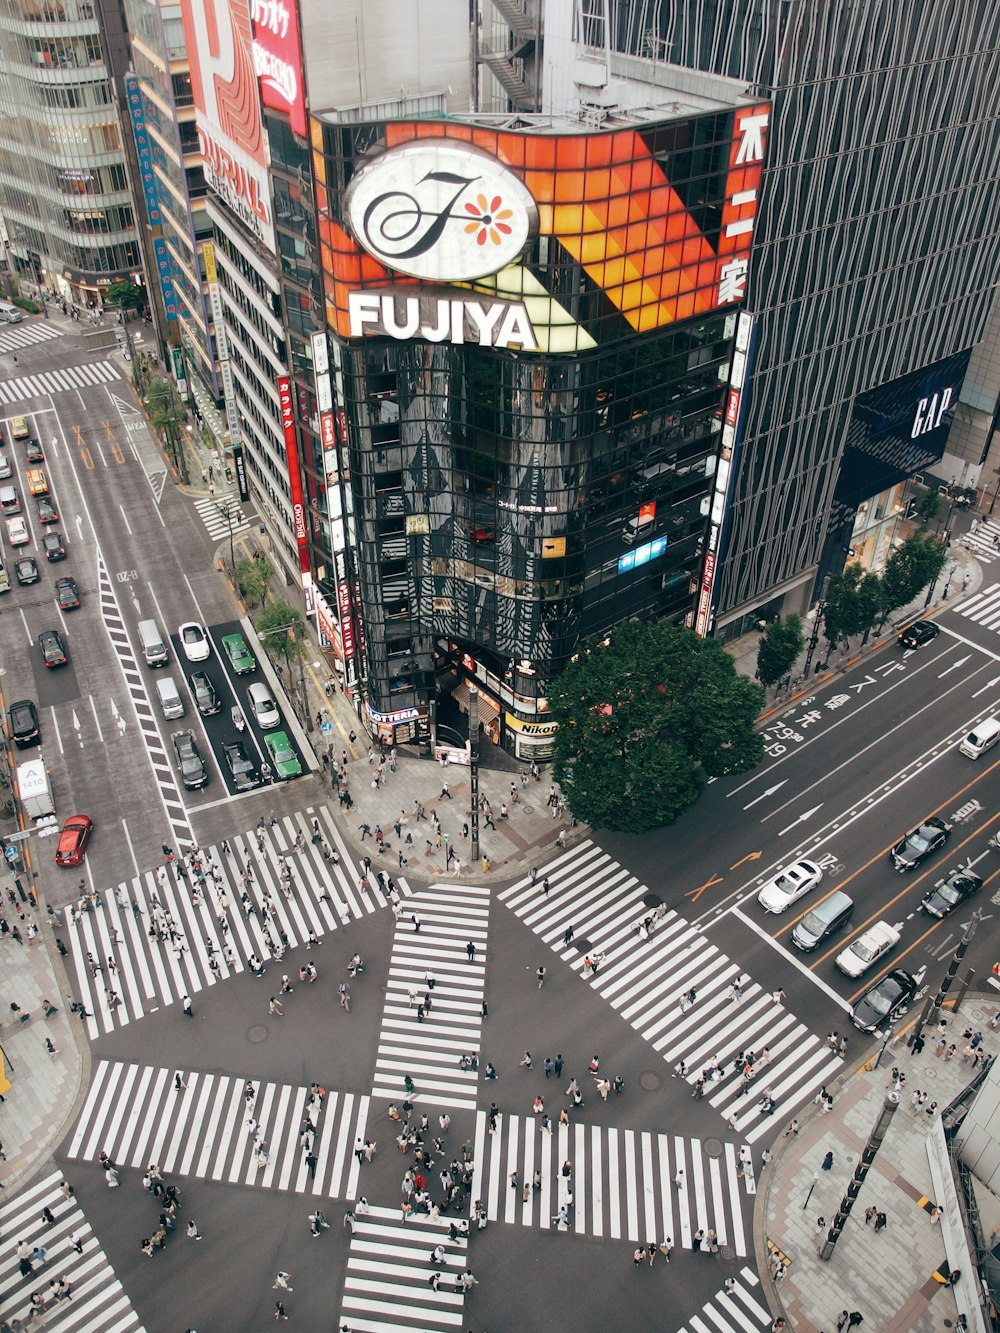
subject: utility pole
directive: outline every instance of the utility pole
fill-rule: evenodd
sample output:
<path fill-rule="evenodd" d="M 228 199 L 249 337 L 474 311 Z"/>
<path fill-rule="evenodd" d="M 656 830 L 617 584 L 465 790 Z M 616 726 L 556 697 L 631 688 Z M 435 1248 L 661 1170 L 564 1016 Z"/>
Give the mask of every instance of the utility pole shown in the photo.
<path fill-rule="evenodd" d="M 936 1023 L 942 1007 L 981 918 L 981 909 L 977 908 L 965 926 L 962 937 L 953 955 L 946 973 L 925 1017 L 923 1015 L 910 1035 L 907 1043 L 910 1048 L 925 1026 Z"/>
<path fill-rule="evenodd" d="M 479 745 L 478 688 L 474 685 L 469 686 L 469 744 L 470 766 L 470 814 L 471 856 L 474 864 L 480 859 L 479 837 L 479 783 L 478 779 Z"/>
<path fill-rule="evenodd" d="M 883 1141 L 893 1115 L 898 1107 L 900 1098 L 897 1092 L 889 1090 L 874 1127 L 856 1165 L 853 1175 L 819 1253 L 819 1258 L 827 1262 L 831 1258 L 872 1164 Z"/>
<path fill-rule="evenodd" d="M 803 672 L 803 677 L 808 677 L 811 667 L 814 654 L 819 640 L 821 619 L 828 594 L 831 579 L 831 575 L 826 575 L 823 581 L 819 599 L 814 612 L 813 626 L 808 646 L 808 650 Z"/>

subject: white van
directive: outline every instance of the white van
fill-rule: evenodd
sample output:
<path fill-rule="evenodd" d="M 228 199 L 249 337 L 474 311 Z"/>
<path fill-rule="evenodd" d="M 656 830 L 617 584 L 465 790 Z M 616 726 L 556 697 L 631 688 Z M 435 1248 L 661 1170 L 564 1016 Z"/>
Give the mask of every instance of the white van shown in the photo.
<path fill-rule="evenodd" d="M 21 322 L 24 317 L 23 312 L 17 307 L 9 303 L 4 302 L 0 302 L 0 320 L 12 324 Z"/>
<path fill-rule="evenodd" d="M 977 759 L 1000 741 L 1000 722 L 991 717 L 977 724 L 975 728 L 963 738 L 958 748 L 962 754 L 972 759 Z"/>
<path fill-rule="evenodd" d="M 147 664 L 151 669 L 167 665 L 169 661 L 169 654 L 164 637 L 159 630 L 154 619 L 139 621 L 138 631 L 144 657 Z"/>
<path fill-rule="evenodd" d="M 55 805 L 44 761 L 39 757 L 18 765 L 16 769 L 16 778 L 18 794 L 25 816 L 33 820 L 50 817 L 55 814 Z"/>
<path fill-rule="evenodd" d="M 161 709 L 165 717 L 169 719 L 176 719 L 185 715 L 185 706 L 175 683 L 171 677 L 159 678 L 156 682 L 156 690 Z"/>

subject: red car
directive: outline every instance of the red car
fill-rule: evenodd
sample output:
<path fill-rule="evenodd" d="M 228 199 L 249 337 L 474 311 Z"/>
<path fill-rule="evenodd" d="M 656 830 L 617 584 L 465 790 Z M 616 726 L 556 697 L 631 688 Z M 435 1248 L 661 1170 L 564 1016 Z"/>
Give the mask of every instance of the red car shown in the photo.
<path fill-rule="evenodd" d="M 77 814 L 72 816 L 66 821 L 60 834 L 55 854 L 56 865 L 67 867 L 79 865 L 83 859 L 93 827 L 93 821 L 89 816 Z"/>

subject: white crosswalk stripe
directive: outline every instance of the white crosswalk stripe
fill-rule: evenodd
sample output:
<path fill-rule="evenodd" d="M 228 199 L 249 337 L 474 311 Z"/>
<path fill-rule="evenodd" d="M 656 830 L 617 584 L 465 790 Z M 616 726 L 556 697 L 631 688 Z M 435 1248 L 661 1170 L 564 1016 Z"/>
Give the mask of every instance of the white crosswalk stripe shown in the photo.
<path fill-rule="evenodd" d="M 956 608 L 960 615 L 987 628 L 1000 633 L 1000 585 L 993 585 L 979 591 L 965 600 Z"/>
<path fill-rule="evenodd" d="M 677 1333 L 749 1333 L 771 1325 L 772 1317 L 758 1290 L 760 1284 L 757 1276 L 749 1267 L 744 1267 L 734 1282 L 733 1290 L 729 1293 L 723 1288 L 703 1306 L 701 1312 L 690 1317 Z"/>
<path fill-rule="evenodd" d="M 563 1089 L 548 1081 L 542 1089 L 551 1095 L 552 1130 L 544 1130 L 538 1117 L 499 1116 L 496 1133 L 490 1133 L 488 1113 L 478 1112 L 474 1149 L 477 1166 L 476 1189 L 490 1219 L 553 1230 L 571 1182 L 561 1173 L 564 1162 L 571 1161 L 573 1200 L 567 1229 L 573 1233 L 643 1244 L 669 1237 L 679 1249 L 691 1248 L 695 1232 L 715 1229 L 720 1247 L 731 1247 L 738 1257 L 747 1256 L 751 1203 L 745 1218 L 736 1147 L 730 1143 L 720 1144 L 720 1155 L 709 1155 L 705 1141 L 658 1133 L 581 1124 L 559 1125 L 556 1120 L 560 1104 L 567 1104 Z M 685 1174 L 680 1188 L 673 1183 L 679 1169 Z M 536 1170 L 541 1175 L 538 1189 L 532 1186 Z M 511 1173 L 517 1171 L 517 1185 L 511 1186 Z"/>
<path fill-rule="evenodd" d="M 409 1074 L 417 1088 L 411 1099 L 452 1108 L 473 1109 L 476 1104 L 477 1072 L 459 1069 L 460 1056 L 479 1052 L 490 895 L 490 889 L 439 883 L 409 898 L 403 915 L 397 920 L 389 969 L 385 1008 L 376 1061 L 373 1095 L 399 1101 L 404 1094 L 404 1079 Z M 420 1021 L 420 1002 L 426 994 L 431 998 L 430 1012 Z M 471 960 L 466 947 L 471 943 L 476 951 Z M 434 986 L 427 983 L 427 973 L 433 974 Z M 418 918 L 420 928 L 417 932 L 412 917 Z"/>
<path fill-rule="evenodd" d="M 75 1198 L 68 1200 L 61 1194 L 59 1172 L 35 1180 L 0 1210 L 0 1226 L 5 1242 L 0 1252 L 0 1318 L 5 1328 L 16 1320 L 27 1322 L 31 1315 L 31 1296 L 36 1292 L 44 1293 L 48 1315 L 45 1324 L 59 1329 L 61 1333 L 91 1333 L 98 1329 L 112 1333 L 145 1333 L 142 1325 Z M 34 1274 L 22 1278 L 14 1246 L 21 1238 L 32 1247 L 40 1245 L 46 1249 L 45 1264 L 36 1264 Z M 70 1298 L 57 1300 L 49 1283 L 63 1278 L 72 1285 Z M 42 1207 L 50 1208 L 56 1223 L 50 1227 L 41 1216 Z M 82 1252 L 77 1253 L 69 1238 L 75 1233 L 81 1238 Z"/>
<path fill-rule="evenodd" d="M 355 1198 L 361 1167 L 353 1152 L 356 1139 L 365 1135 L 369 1097 L 331 1091 L 317 1103 L 311 1103 L 309 1087 L 252 1080 L 252 1098 L 246 1095 L 247 1079 L 107 1060 L 96 1063 L 89 1090 L 66 1152 L 69 1157 L 94 1163 L 103 1150 L 120 1169 L 142 1171 L 153 1161 L 164 1174 L 337 1198 Z M 316 1129 L 311 1152 L 317 1158 L 312 1177 L 300 1131 L 308 1114 Z M 263 1139 L 265 1159 L 257 1155 L 255 1133 Z M 175 1079 L 178 1072 L 186 1088 L 176 1089 Z"/>
<path fill-rule="evenodd" d="M 229 537 L 230 529 L 229 520 L 224 516 L 227 506 L 232 516 L 232 534 L 235 536 L 250 529 L 252 521 L 242 507 L 238 497 L 230 493 L 223 493 L 212 497 L 202 498 L 194 501 L 194 506 L 202 520 L 211 538 L 217 542 Z"/>
<path fill-rule="evenodd" d="M 1000 522 L 989 518 L 979 519 L 974 532 L 971 528 L 961 538 L 961 544 L 975 555 L 982 564 L 988 564 L 1000 556 Z"/>
<path fill-rule="evenodd" d="M 268 935 L 278 948 L 292 948 L 307 942 L 311 930 L 319 942 L 326 934 L 385 907 L 385 900 L 374 885 L 362 893 L 347 849 L 327 809 L 307 809 L 301 819 L 284 818 L 258 835 L 257 830 L 229 839 L 229 854 L 216 845 L 203 849 L 204 867 L 216 867 L 214 888 L 210 879 L 195 893 L 196 877 L 190 870 L 182 881 L 175 866 L 156 873 L 150 871 L 103 894 L 102 903 L 65 922 L 76 996 L 90 1015 L 85 1021 L 91 1039 L 191 994 L 194 999 L 206 986 L 246 969 L 250 956 L 269 960 Z M 322 836 L 340 863 L 325 860 L 321 847 L 310 841 L 310 820 L 319 819 Z M 292 893 L 287 897 L 280 878 L 283 860 L 292 871 Z M 253 873 L 246 890 L 253 912 L 242 904 L 243 876 L 248 865 Z M 394 883 L 403 899 L 412 893 L 404 878 Z M 304 847 L 294 851 L 295 833 L 305 833 Z M 161 924 L 161 940 L 149 933 L 156 922 Z"/>
<path fill-rule="evenodd" d="M 446 1333 L 463 1328 L 464 1295 L 457 1287 L 459 1276 L 467 1270 L 466 1238 L 448 1239 L 448 1218 L 413 1217 L 402 1226 L 399 1211 L 373 1206 L 366 1215 L 356 1217 L 348 1255 L 341 1315 L 335 1327 L 349 1327 L 353 1333 L 386 1333 L 390 1330 L 407 1330 L 411 1333 Z M 429 1263 L 433 1250 L 440 1244 L 446 1250 L 443 1264 Z M 429 1283 L 435 1270 L 442 1276 L 437 1291 Z"/>
<path fill-rule="evenodd" d="M 0 352 L 15 352 L 23 348 L 41 343 L 64 335 L 64 331 L 49 323 L 42 322 L 38 323 L 26 323 L 14 328 L 6 328 L 0 332 Z"/>
<path fill-rule="evenodd" d="M 7 405 L 16 404 L 55 393 L 93 388 L 122 378 L 119 368 L 110 361 L 103 360 L 72 366 L 65 366 L 45 372 L 0 380 L 0 403 Z"/>
<path fill-rule="evenodd" d="M 683 1060 L 690 1085 L 716 1059 L 725 1068 L 725 1076 L 706 1085 L 705 1097 L 749 1143 L 774 1132 L 773 1120 L 760 1109 L 760 1093 L 769 1088 L 783 1116 L 835 1077 L 843 1063 L 811 1032 L 683 917 L 660 904 L 657 896 L 592 843 L 585 842 L 545 867 L 551 890 L 522 879 L 498 896 L 626 1020 L 672 1066 Z M 737 1053 L 755 1052 L 755 1079 L 746 1091 L 734 1063 Z M 640 922 L 657 911 L 661 913 L 647 942 L 636 934 Z M 596 974 L 588 975 L 581 943 L 594 956 L 604 955 Z M 697 1002 L 682 1012 L 680 998 L 693 988 Z M 730 988 L 740 979 L 742 999 L 734 1002 Z M 575 932 L 570 946 L 564 942 L 568 927 Z"/>

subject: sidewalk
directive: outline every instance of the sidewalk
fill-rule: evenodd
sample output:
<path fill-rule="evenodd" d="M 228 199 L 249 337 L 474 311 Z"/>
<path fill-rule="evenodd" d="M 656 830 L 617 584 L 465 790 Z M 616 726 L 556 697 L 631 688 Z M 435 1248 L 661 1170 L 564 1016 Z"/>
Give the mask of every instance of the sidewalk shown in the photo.
<path fill-rule="evenodd" d="M 994 1058 L 1000 1051 L 1000 1035 L 987 1026 L 1000 1001 L 970 992 L 956 1016 L 946 1010 L 950 1039 L 958 1044 L 951 1062 L 935 1056 L 933 1033 L 920 1056 L 914 1057 L 896 1034 L 876 1070 L 850 1067 L 828 1091 L 835 1099 L 829 1114 L 815 1106 L 799 1116 L 799 1135 L 784 1136 L 787 1122 L 776 1122 L 772 1164 L 757 1165 L 759 1183 L 754 1243 L 761 1279 L 773 1313 L 786 1317 L 790 1333 L 832 1333 L 841 1310 L 860 1311 L 871 1333 L 936 1333 L 957 1319 L 956 1297 L 979 1281 L 967 1258 L 959 1262 L 968 1283 L 953 1291 L 932 1276 L 946 1260 L 947 1199 L 936 1196 L 926 1149 L 941 1112 L 975 1074 L 961 1057 L 966 1028 L 984 1032 L 984 1046 Z M 830 1260 L 817 1257 L 892 1083 L 892 1067 L 907 1075 L 900 1102 Z M 982 1228 L 987 1238 L 1000 1222 L 1000 1201 L 983 1189 L 978 1191 Z M 872 1205 L 887 1215 L 887 1226 L 878 1235 L 865 1221 L 865 1210 Z M 786 1258 L 787 1274 L 775 1284 L 770 1266 L 772 1244 Z M 917 1088 L 929 1093 L 925 1108 L 914 1111 L 910 1097 Z M 946 1215 L 938 1225 L 931 1221 L 932 1204 L 945 1205 Z M 827 1173 L 821 1169 L 826 1152 L 833 1152 L 833 1168 Z M 965 1239 L 955 1236 L 952 1254 L 962 1253 Z M 930 1118 L 925 1111 L 934 1102 L 938 1114 Z"/>

